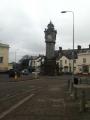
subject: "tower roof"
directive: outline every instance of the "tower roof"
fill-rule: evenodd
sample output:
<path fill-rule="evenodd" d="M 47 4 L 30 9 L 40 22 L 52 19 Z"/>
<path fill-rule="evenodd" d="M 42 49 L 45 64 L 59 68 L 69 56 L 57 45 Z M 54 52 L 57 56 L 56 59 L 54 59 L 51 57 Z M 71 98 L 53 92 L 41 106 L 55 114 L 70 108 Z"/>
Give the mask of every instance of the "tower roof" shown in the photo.
<path fill-rule="evenodd" d="M 53 33 L 57 34 L 57 32 L 54 28 L 54 26 L 52 22 L 50 20 L 50 23 L 46 26 L 48 27 L 44 29 L 46 30 L 44 31 L 46 35 L 49 34 Z"/>
<path fill-rule="evenodd" d="M 54 29 L 54 26 L 52 22 L 50 20 L 50 22 L 47 27 L 49 28 L 47 29 Z"/>

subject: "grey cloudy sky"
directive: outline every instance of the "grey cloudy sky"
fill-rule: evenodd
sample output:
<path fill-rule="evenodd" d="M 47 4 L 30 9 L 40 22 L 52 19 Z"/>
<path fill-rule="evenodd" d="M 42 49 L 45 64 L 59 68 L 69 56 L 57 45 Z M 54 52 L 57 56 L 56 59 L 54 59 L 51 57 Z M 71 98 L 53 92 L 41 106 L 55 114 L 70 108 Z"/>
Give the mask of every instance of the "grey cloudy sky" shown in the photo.
<path fill-rule="evenodd" d="M 72 48 L 72 14 L 70 13 L 65 14 L 61 14 L 60 11 L 65 10 L 69 10 L 74 11 L 75 17 L 75 47 L 77 47 L 77 45 L 82 45 L 82 47 L 88 47 L 88 46 L 90 43 L 90 1 L 88 0 L 0 0 L 0 42 L 7 43 L 10 45 L 10 61 L 14 61 L 15 59 L 15 50 L 17 59 L 26 54 L 32 55 L 45 54 L 45 45 L 44 34 L 44 30 L 49 22 L 51 20 L 55 26 L 56 31 L 57 30 L 56 48 L 57 50 L 60 45 L 61 47 L 62 45 L 63 49 L 67 49 Z"/>

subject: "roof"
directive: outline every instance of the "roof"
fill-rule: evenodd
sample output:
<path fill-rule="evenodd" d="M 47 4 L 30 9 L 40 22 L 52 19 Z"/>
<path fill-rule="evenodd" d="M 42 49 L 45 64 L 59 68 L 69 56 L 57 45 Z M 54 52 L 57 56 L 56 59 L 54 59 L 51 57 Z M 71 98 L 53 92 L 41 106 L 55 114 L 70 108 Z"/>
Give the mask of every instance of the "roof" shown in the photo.
<path fill-rule="evenodd" d="M 73 49 L 69 49 L 67 50 L 60 50 L 62 51 L 57 50 L 55 51 L 55 55 L 57 59 L 59 59 L 63 56 L 65 56 L 69 59 L 72 59 L 73 58 L 73 54 L 71 53 L 73 53 Z M 74 49 L 74 59 L 77 59 L 79 53 L 84 53 L 90 50 L 89 48 L 83 48 L 79 50 L 78 49 Z"/>
<path fill-rule="evenodd" d="M 58 53 L 58 59 L 59 59 L 63 56 L 67 57 L 68 59 L 72 59 L 72 54 L 73 56 L 72 52 L 73 54 L 73 50 L 62 50 L 62 51 Z M 74 59 L 77 59 L 77 51 L 74 51 Z"/>
<path fill-rule="evenodd" d="M 10 48 L 9 47 L 9 45 L 1 43 L 0 42 L 0 47 Z"/>
<path fill-rule="evenodd" d="M 43 59 L 44 58 L 46 57 L 43 55 L 38 55 L 40 56 L 36 56 L 31 59 L 35 60 L 39 60 L 39 61 Z"/>

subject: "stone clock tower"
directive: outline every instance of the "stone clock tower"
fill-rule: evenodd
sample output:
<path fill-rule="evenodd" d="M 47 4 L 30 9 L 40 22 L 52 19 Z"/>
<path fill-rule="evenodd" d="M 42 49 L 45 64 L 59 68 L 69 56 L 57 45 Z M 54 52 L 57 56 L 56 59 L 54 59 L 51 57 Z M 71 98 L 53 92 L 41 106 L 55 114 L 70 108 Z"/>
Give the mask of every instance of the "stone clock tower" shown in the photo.
<path fill-rule="evenodd" d="M 48 28 L 44 30 L 46 31 L 43 32 L 45 32 L 45 36 L 46 48 L 46 55 L 47 59 L 53 59 L 54 58 L 55 44 L 56 36 L 57 32 L 54 28 L 54 24 L 53 26 L 52 22 L 50 22 L 47 27 Z"/>
<path fill-rule="evenodd" d="M 45 66 L 45 73 L 48 75 L 54 75 L 55 73 L 55 68 L 56 62 L 54 52 L 55 54 L 55 44 L 57 31 L 54 29 L 54 26 L 51 21 L 50 22 L 47 27 L 47 29 L 45 29 L 44 34 L 45 32 L 45 36 L 46 48 L 46 53 Z"/>

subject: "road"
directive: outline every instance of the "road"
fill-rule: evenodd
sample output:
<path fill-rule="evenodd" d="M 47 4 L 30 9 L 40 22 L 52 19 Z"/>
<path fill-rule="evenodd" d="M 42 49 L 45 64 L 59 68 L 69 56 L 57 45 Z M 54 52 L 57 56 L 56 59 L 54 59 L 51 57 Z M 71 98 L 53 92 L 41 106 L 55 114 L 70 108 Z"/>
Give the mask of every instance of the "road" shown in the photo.
<path fill-rule="evenodd" d="M 67 80 L 71 78 L 71 76 L 61 76 L 47 77 L 43 76 L 45 77 L 41 77 L 38 79 L 29 80 L 19 81 L 15 81 L 1 82 L 0 85 L 0 119 L 3 120 L 89 120 L 90 118 L 89 111 L 86 112 L 88 113 L 80 113 L 79 110 L 79 105 L 77 101 L 73 101 L 70 96 L 68 92 L 67 85 Z"/>

